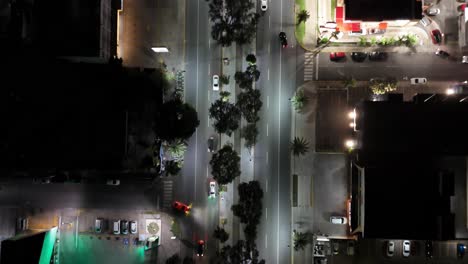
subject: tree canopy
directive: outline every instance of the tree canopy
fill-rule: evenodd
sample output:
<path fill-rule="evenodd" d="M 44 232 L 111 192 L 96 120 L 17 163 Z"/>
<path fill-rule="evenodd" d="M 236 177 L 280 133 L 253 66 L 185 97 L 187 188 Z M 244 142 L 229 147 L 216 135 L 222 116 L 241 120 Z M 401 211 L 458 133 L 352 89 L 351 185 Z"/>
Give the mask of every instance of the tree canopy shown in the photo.
<path fill-rule="evenodd" d="M 296 156 L 305 155 L 309 150 L 309 144 L 307 140 L 303 138 L 295 137 L 293 141 L 291 143 L 291 150 L 294 156 Z"/>
<path fill-rule="evenodd" d="M 219 133 L 224 133 L 228 135 L 231 135 L 233 131 L 239 127 L 239 123 L 241 115 L 241 113 L 237 107 L 233 104 L 228 101 L 224 101 L 223 99 L 218 99 L 210 106 L 209 112 L 210 118 L 214 119 L 214 126 L 215 130 Z"/>
<path fill-rule="evenodd" d="M 156 134 L 160 139 L 168 141 L 172 141 L 178 139 L 184 140 L 190 138 L 195 131 L 199 124 L 198 116 L 196 111 L 191 105 L 184 103 L 179 99 L 177 98 L 166 102 L 162 105 L 156 118 L 155 125 L 154 129 Z"/>
<path fill-rule="evenodd" d="M 219 185 L 227 184 L 233 181 L 236 177 L 240 176 L 241 171 L 240 170 L 240 158 L 237 152 L 229 145 L 224 145 L 218 152 L 214 153 L 210 162 L 213 178 L 217 181 Z"/>
<path fill-rule="evenodd" d="M 255 123 L 250 123 L 243 127 L 241 133 L 241 137 L 245 139 L 245 141 L 244 146 L 249 149 L 253 147 L 256 143 L 257 142 L 258 130 Z"/>
<path fill-rule="evenodd" d="M 238 94 L 237 98 L 237 102 L 236 104 L 240 111 L 242 115 L 248 123 L 253 123 L 259 120 L 258 113 L 262 106 L 262 101 L 260 100 L 261 94 L 260 90 L 250 88 L 245 90 Z"/>
<path fill-rule="evenodd" d="M 245 236 L 247 241 L 255 241 L 256 235 L 256 227 L 260 221 L 262 213 L 262 204 L 261 200 L 263 197 L 263 192 L 258 181 L 251 181 L 247 183 L 243 182 L 238 187 L 239 199 L 238 204 L 232 205 L 231 209 L 234 215 L 239 217 L 241 223 L 245 223 L 246 225 L 244 230 Z"/>

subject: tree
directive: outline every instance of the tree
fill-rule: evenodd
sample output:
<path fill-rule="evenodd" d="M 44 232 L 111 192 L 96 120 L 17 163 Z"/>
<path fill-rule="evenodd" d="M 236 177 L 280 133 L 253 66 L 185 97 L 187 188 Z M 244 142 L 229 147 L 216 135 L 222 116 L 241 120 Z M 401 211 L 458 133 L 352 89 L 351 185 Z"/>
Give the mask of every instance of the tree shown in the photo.
<path fill-rule="evenodd" d="M 305 249 L 305 247 L 309 242 L 309 234 L 307 233 L 295 232 L 294 235 L 293 239 L 294 245 L 294 250 L 297 251 Z"/>
<path fill-rule="evenodd" d="M 170 257 L 171 258 L 166 259 L 166 264 L 180 264 L 181 260 L 178 254 L 175 254 Z"/>
<path fill-rule="evenodd" d="M 165 168 L 166 174 L 167 176 L 171 175 L 175 176 L 179 174 L 182 168 L 182 160 L 178 161 L 174 160 L 167 160 L 165 164 Z"/>
<path fill-rule="evenodd" d="M 345 88 L 352 88 L 356 87 L 357 81 L 352 77 L 353 78 L 348 78 L 343 80 L 343 85 L 344 83 Z"/>
<path fill-rule="evenodd" d="M 240 88 L 245 89 L 247 89 L 252 88 L 253 82 L 258 80 L 260 75 L 260 71 L 258 70 L 256 65 L 250 65 L 246 68 L 245 72 L 236 72 L 234 77 L 236 82 L 237 83 L 238 83 Z"/>
<path fill-rule="evenodd" d="M 388 93 L 396 90 L 397 88 L 397 81 L 395 78 L 391 78 L 381 79 L 377 78 L 375 79 L 371 79 L 369 85 L 373 94 L 378 95 Z"/>
<path fill-rule="evenodd" d="M 297 15 L 297 25 L 298 25 L 303 22 L 306 22 L 310 17 L 310 15 L 308 11 L 306 10 L 301 10 Z"/>
<path fill-rule="evenodd" d="M 303 90 L 304 89 L 299 89 L 291 99 L 291 101 L 295 110 L 298 112 L 302 111 L 305 105 L 308 101 L 308 97 L 305 94 Z"/>
<path fill-rule="evenodd" d="M 245 139 L 245 141 L 244 146 L 249 149 L 253 147 L 256 143 L 257 142 L 258 130 L 255 123 L 251 123 L 245 126 L 244 126 L 241 132 L 241 137 Z"/>
<path fill-rule="evenodd" d="M 233 104 L 227 101 L 224 101 L 222 98 L 215 101 L 210 107 L 209 112 L 210 118 L 214 119 L 214 126 L 215 130 L 219 133 L 224 133 L 230 136 L 234 130 L 235 130 L 239 127 L 239 123 L 241 115 L 240 110 Z"/>
<path fill-rule="evenodd" d="M 256 63 L 256 56 L 253 54 L 249 54 L 246 56 L 246 60 L 249 64 L 250 65 L 255 65 Z"/>
<path fill-rule="evenodd" d="M 173 141 L 168 143 L 166 146 L 166 151 L 176 160 L 182 160 L 184 156 L 185 152 L 187 148 L 187 144 L 184 140 L 180 139 L 177 139 Z"/>
<path fill-rule="evenodd" d="M 262 106 L 262 101 L 260 100 L 261 94 L 259 89 L 253 89 L 249 88 L 238 94 L 236 107 L 238 107 L 242 115 L 247 121 L 247 122 L 251 123 L 255 122 L 259 120 L 258 113 Z"/>
<path fill-rule="evenodd" d="M 219 185 L 227 184 L 231 182 L 240 175 L 240 158 L 237 152 L 229 145 L 224 145 L 219 151 L 213 154 L 210 163 L 212 171 L 213 178 L 217 181 Z"/>
<path fill-rule="evenodd" d="M 295 137 L 293 141 L 291 143 L 291 150 L 294 156 L 297 156 L 304 155 L 308 152 L 309 148 L 308 145 L 310 144 L 303 138 L 301 138 Z"/>
<path fill-rule="evenodd" d="M 199 122 L 196 110 L 190 105 L 181 101 L 181 100 L 176 98 L 176 99 L 168 101 L 163 104 L 159 110 L 155 121 L 155 125 L 154 130 L 156 134 L 160 139 L 168 141 L 172 141 L 178 139 L 184 140 L 190 138 L 195 131 L 199 124 Z"/>
<path fill-rule="evenodd" d="M 221 248 L 221 249 L 217 254 L 216 258 L 212 261 L 213 264 L 265 264 L 265 260 L 259 260 L 259 254 L 257 249 L 255 243 L 250 242 L 242 240 L 238 240 L 233 246 L 227 245 Z"/>
<path fill-rule="evenodd" d="M 220 76 L 220 83 L 223 85 L 228 85 L 230 81 L 230 76 L 224 75 L 224 74 Z"/>
<path fill-rule="evenodd" d="M 213 233 L 214 238 L 218 239 L 222 243 L 226 242 L 228 240 L 229 236 L 229 235 L 225 230 L 225 229 L 218 226 L 217 226 L 215 230 L 214 231 L 214 235 Z"/>
<path fill-rule="evenodd" d="M 239 199 L 238 204 L 232 205 L 231 209 L 234 215 L 239 217 L 241 223 L 245 223 L 244 233 L 247 241 L 253 243 L 255 240 L 257 232 L 256 233 L 256 228 L 260 220 L 262 213 L 262 204 L 261 200 L 263 197 L 263 192 L 258 181 L 251 181 L 247 183 L 243 182 L 238 187 Z"/>

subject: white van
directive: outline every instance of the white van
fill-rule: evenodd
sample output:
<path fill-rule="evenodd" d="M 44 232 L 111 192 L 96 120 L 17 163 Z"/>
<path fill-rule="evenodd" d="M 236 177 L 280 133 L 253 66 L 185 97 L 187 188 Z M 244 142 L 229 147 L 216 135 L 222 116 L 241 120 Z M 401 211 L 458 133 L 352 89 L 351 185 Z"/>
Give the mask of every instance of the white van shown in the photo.
<path fill-rule="evenodd" d="M 345 217 L 337 216 L 331 216 L 330 218 L 330 222 L 333 224 L 345 224 L 347 223 L 347 219 Z"/>
<path fill-rule="evenodd" d="M 120 220 L 117 220 L 113 222 L 113 233 L 116 234 L 120 234 Z"/>

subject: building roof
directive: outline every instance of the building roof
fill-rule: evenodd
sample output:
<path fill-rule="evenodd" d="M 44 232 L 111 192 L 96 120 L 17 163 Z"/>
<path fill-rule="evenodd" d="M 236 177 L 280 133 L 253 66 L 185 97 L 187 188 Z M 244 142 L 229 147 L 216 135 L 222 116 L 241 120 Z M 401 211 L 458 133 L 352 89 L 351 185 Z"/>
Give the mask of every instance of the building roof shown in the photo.
<path fill-rule="evenodd" d="M 370 0 L 345 0 L 345 19 L 348 20 L 376 21 L 393 20 L 407 20 L 422 19 L 422 1 L 412 0 L 394 0 L 390 1 Z"/>

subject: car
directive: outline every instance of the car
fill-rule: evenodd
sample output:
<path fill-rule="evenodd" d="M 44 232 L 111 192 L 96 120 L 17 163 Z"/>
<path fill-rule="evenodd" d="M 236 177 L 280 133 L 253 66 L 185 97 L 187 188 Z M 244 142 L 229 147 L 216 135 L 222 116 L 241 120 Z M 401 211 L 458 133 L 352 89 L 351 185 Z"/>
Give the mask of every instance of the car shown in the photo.
<path fill-rule="evenodd" d="M 330 222 L 333 224 L 345 224 L 347 223 L 347 219 L 345 217 L 337 216 L 331 216 L 330 218 Z"/>
<path fill-rule="evenodd" d="M 185 204 L 178 201 L 174 201 L 172 205 L 174 209 L 178 211 L 183 212 L 186 214 L 188 214 L 190 211 L 190 206 L 188 206 Z"/>
<path fill-rule="evenodd" d="M 406 240 L 404 240 L 403 243 L 403 251 L 402 253 L 404 257 L 409 257 L 410 255 L 411 245 L 410 241 Z"/>
<path fill-rule="evenodd" d="M 333 245 L 333 255 L 338 255 L 339 253 L 339 244 L 338 242 L 334 242 Z"/>
<path fill-rule="evenodd" d="M 107 185 L 116 186 L 120 185 L 120 180 L 118 179 L 108 179 L 107 181 Z"/>
<path fill-rule="evenodd" d="M 16 227 L 17 231 L 23 231 L 27 229 L 28 227 L 28 220 L 27 218 L 19 217 L 18 219 L 17 217 Z"/>
<path fill-rule="evenodd" d="M 215 198 L 216 196 L 216 182 L 214 181 L 210 181 L 209 184 L 209 198 Z"/>
<path fill-rule="evenodd" d="M 216 141 L 214 136 L 210 136 L 210 138 L 208 140 L 208 152 L 212 153 L 213 152 L 215 151 L 216 147 Z"/>
<path fill-rule="evenodd" d="M 213 75 L 213 91 L 218 91 L 219 89 L 219 76 L 217 75 Z"/>
<path fill-rule="evenodd" d="M 51 182 L 52 177 L 36 177 L 34 178 L 33 179 L 33 183 L 40 184 L 50 184 Z"/>
<path fill-rule="evenodd" d="M 351 55 L 352 60 L 356 62 L 362 62 L 367 58 L 368 54 L 365 52 L 352 52 Z"/>
<path fill-rule="evenodd" d="M 353 256 L 355 251 L 355 245 L 354 241 L 348 241 L 347 246 L 347 255 L 349 256 Z"/>
<path fill-rule="evenodd" d="M 425 27 L 426 27 L 432 23 L 432 20 L 431 19 L 427 17 L 423 17 L 420 21 L 420 24 L 424 26 Z"/>
<path fill-rule="evenodd" d="M 386 253 L 387 257 L 391 257 L 394 255 L 395 247 L 395 243 L 393 241 L 389 241 L 387 242 Z"/>
<path fill-rule="evenodd" d="M 129 223 L 130 229 L 130 233 L 132 234 L 136 234 L 137 232 L 137 222 L 135 221 L 130 221 L 130 225 Z"/>
<path fill-rule="evenodd" d="M 121 234 L 125 234 L 124 235 L 128 234 L 129 225 L 128 222 L 129 221 L 123 220 L 121 222 Z"/>
<path fill-rule="evenodd" d="M 371 52 L 368 56 L 370 61 L 383 61 L 387 60 L 388 56 L 389 55 L 385 52 Z"/>
<path fill-rule="evenodd" d="M 439 14 L 440 13 L 440 9 L 439 8 L 431 7 L 432 8 L 428 8 L 426 11 L 427 15 L 431 16 L 435 16 Z"/>
<path fill-rule="evenodd" d="M 440 49 L 437 49 L 435 53 L 438 56 L 442 58 L 447 58 L 451 55 L 449 53 Z"/>
<path fill-rule="evenodd" d="M 197 256 L 203 256 L 204 254 L 205 243 L 204 240 L 198 240 L 197 243 Z"/>
<path fill-rule="evenodd" d="M 333 52 L 331 53 L 330 54 L 330 60 L 336 62 L 340 61 L 344 61 L 346 58 L 346 56 L 344 52 Z"/>
<path fill-rule="evenodd" d="M 468 94 L 468 82 L 466 81 L 462 82 L 461 82 L 452 86 L 446 90 L 446 94 L 450 95 L 455 94 Z"/>
<path fill-rule="evenodd" d="M 467 62 L 468 64 L 468 56 L 462 56 L 462 63 L 466 64 Z"/>
<path fill-rule="evenodd" d="M 433 44 L 436 44 L 437 45 L 442 43 L 443 39 L 443 34 L 439 31 L 441 30 L 436 29 L 431 31 L 431 37 Z"/>
<path fill-rule="evenodd" d="M 280 32 L 279 35 L 280 42 L 282 46 L 282 48 L 286 48 L 288 46 L 287 37 L 285 32 Z"/>
<path fill-rule="evenodd" d="M 463 258 L 465 254 L 466 246 L 464 244 L 460 243 L 458 243 L 457 246 L 457 257 L 459 258 Z"/>
<path fill-rule="evenodd" d="M 97 233 L 101 233 L 102 231 L 103 221 L 104 220 L 100 218 L 96 218 L 95 221 L 95 232 Z"/>
<path fill-rule="evenodd" d="M 410 81 L 412 85 L 425 84 L 427 83 L 427 79 L 425 78 L 420 77 L 416 78 L 411 78 Z"/>
<path fill-rule="evenodd" d="M 426 258 L 432 258 L 433 254 L 433 245 L 432 241 L 428 240 L 426 240 L 425 245 L 425 252 Z"/>
<path fill-rule="evenodd" d="M 117 235 L 120 234 L 120 220 L 117 220 L 113 222 L 113 233 Z"/>
<path fill-rule="evenodd" d="M 261 0 L 261 10 L 263 11 L 267 11 L 268 6 L 267 3 L 268 0 Z"/>

